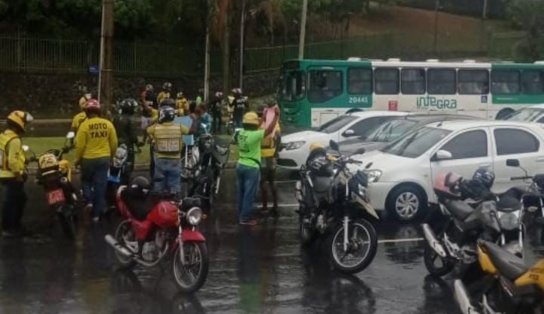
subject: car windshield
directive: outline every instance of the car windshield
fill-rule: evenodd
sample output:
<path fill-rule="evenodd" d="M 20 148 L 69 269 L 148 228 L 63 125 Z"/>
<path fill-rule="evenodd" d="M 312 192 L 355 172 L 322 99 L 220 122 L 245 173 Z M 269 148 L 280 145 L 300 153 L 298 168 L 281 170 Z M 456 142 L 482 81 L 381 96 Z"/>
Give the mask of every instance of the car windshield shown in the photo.
<path fill-rule="evenodd" d="M 318 129 L 319 132 L 329 133 L 329 134 L 337 131 L 343 127 L 346 126 L 355 120 L 357 118 L 354 116 L 347 115 L 343 115 L 327 122 L 320 127 Z"/>
<path fill-rule="evenodd" d="M 421 155 L 437 143 L 448 135 L 452 131 L 429 127 L 423 127 L 411 132 L 400 138 L 383 149 L 382 151 L 391 154 L 404 157 L 415 158 Z"/>
<path fill-rule="evenodd" d="M 537 120 L 540 116 L 544 114 L 544 109 L 532 108 L 525 108 L 516 111 L 511 114 L 511 115 L 507 117 L 507 120 L 514 121 L 520 121 L 531 122 Z"/>
<path fill-rule="evenodd" d="M 303 98 L 305 94 L 305 83 L 304 72 L 300 71 L 290 71 L 284 73 L 280 79 L 279 94 L 279 99 L 287 101 L 292 101 L 299 100 Z"/>
<path fill-rule="evenodd" d="M 416 121 L 410 120 L 401 119 L 399 120 L 394 120 L 390 121 L 376 129 L 373 130 L 365 139 L 366 141 L 379 142 L 390 142 L 398 138 L 407 132 L 418 123 Z"/>

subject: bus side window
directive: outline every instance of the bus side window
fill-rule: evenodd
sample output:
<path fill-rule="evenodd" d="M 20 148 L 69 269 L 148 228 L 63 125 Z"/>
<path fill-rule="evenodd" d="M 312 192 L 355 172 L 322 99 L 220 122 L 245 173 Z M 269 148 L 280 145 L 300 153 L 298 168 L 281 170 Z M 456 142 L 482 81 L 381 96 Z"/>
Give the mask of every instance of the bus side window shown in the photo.
<path fill-rule="evenodd" d="M 426 76 L 425 69 L 420 68 L 416 68 L 410 69 L 402 69 L 401 74 L 401 86 L 402 94 L 413 95 L 420 94 L 424 94 L 426 90 Z"/>
<path fill-rule="evenodd" d="M 371 69 L 365 68 L 350 68 L 348 71 L 348 93 L 356 95 L 367 95 L 371 93 L 372 89 L 372 73 Z"/>
<path fill-rule="evenodd" d="M 428 69 L 427 73 L 428 77 L 427 86 L 427 91 L 429 94 L 444 95 L 451 95 L 456 93 L 456 74 L 455 69 Z"/>
<path fill-rule="evenodd" d="M 489 72 L 486 70 L 459 69 L 458 74 L 458 93 L 464 95 L 481 95 L 489 93 Z"/>
<path fill-rule="evenodd" d="M 309 83 L 308 98 L 310 102 L 315 103 L 322 103 L 342 94 L 343 90 L 342 81 L 342 72 L 338 70 L 310 70 L 309 73 Z"/>
<path fill-rule="evenodd" d="M 376 94 L 389 95 L 394 95 L 399 93 L 399 70 L 395 68 L 378 68 L 374 70 L 374 90 Z"/>
<path fill-rule="evenodd" d="M 491 89 L 492 93 L 499 94 L 516 94 L 520 92 L 520 72 L 517 70 L 492 70 L 491 75 Z"/>
<path fill-rule="evenodd" d="M 523 71 L 521 75 L 522 92 L 526 94 L 540 94 L 544 93 L 544 71 L 530 70 L 526 71 Z"/>

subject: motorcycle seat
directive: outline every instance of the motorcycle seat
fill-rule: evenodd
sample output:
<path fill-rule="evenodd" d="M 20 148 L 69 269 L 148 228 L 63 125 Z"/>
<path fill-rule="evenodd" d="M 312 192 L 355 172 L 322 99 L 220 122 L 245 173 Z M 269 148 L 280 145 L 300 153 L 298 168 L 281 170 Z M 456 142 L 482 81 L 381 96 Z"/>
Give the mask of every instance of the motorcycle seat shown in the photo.
<path fill-rule="evenodd" d="M 496 267 L 500 274 L 512 281 L 515 280 L 528 271 L 529 267 L 524 264 L 522 259 L 506 250 L 495 244 L 490 242 L 484 242 L 485 250 L 488 254 L 491 261 L 495 267 Z"/>
<path fill-rule="evenodd" d="M 458 200 L 454 200 L 447 203 L 446 207 L 451 214 L 455 217 L 461 220 L 463 220 L 467 218 L 474 210 L 471 206 L 466 203 L 466 202 Z"/>
<path fill-rule="evenodd" d="M 507 213 L 513 212 L 521 209 L 522 205 L 519 199 L 517 199 L 509 195 L 501 195 L 500 197 L 499 195 L 499 200 L 497 203 L 497 210 Z"/>
<path fill-rule="evenodd" d="M 152 205 L 148 194 L 144 194 L 140 191 L 128 188 L 121 192 L 121 198 L 126 205 L 130 212 L 137 220 L 141 221 L 145 220 L 148 214 L 152 210 Z"/>

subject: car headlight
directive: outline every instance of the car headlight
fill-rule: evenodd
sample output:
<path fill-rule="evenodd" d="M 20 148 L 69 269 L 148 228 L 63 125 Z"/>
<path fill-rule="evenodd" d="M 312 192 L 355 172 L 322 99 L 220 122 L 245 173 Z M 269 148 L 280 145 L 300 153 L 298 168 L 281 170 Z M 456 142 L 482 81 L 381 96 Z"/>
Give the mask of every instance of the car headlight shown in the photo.
<path fill-rule="evenodd" d="M 187 213 L 186 218 L 189 223 L 190 224 L 194 226 L 198 225 L 200 222 L 202 218 L 202 211 L 201 209 L 197 207 L 192 207 Z"/>
<path fill-rule="evenodd" d="M 377 182 L 380 178 L 382 174 L 382 172 L 381 170 L 373 169 L 374 170 L 370 170 L 364 171 L 368 177 L 368 182 L 370 183 Z"/>
<path fill-rule="evenodd" d="M 514 213 L 499 213 L 499 218 L 500 224 L 502 229 L 507 230 L 513 230 L 519 227 L 519 221 L 518 216 Z"/>
<path fill-rule="evenodd" d="M 285 146 L 284 146 L 286 150 L 293 150 L 297 149 L 301 147 L 305 144 L 305 141 L 297 141 L 295 142 L 291 142 L 285 143 Z"/>

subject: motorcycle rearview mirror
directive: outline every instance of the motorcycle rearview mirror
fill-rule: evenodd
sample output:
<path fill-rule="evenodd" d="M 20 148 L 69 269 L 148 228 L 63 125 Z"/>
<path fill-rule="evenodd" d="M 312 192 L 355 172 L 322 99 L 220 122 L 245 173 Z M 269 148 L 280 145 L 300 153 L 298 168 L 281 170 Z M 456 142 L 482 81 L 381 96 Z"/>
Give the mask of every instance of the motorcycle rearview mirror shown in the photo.
<path fill-rule="evenodd" d="M 331 149 L 335 151 L 339 151 L 339 147 L 338 143 L 333 140 L 330 140 L 329 145 Z"/>
<path fill-rule="evenodd" d="M 67 133 L 66 137 L 67 139 L 71 139 L 75 138 L 75 132 L 71 131 Z"/>
<path fill-rule="evenodd" d="M 511 167 L 520 167 L 520 163 L 518 159 L 507 159 L 506 162 L 506 166 Z"/>
<path fill-rule="evenodd" d="M 367 164 L 365 168 L 365 169 L 369 169 L 371 166 L 372 168 L 373 162 L 371 162 Z"/>

